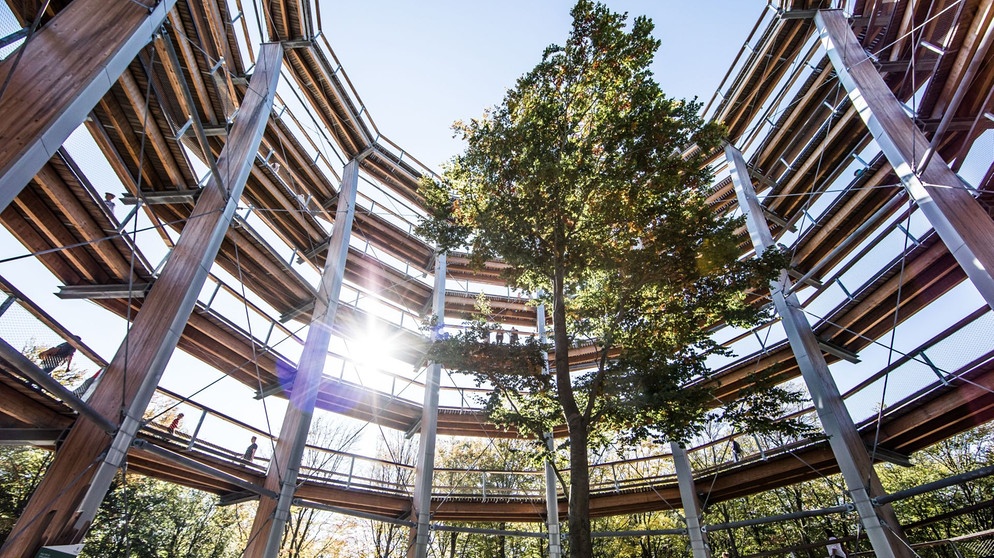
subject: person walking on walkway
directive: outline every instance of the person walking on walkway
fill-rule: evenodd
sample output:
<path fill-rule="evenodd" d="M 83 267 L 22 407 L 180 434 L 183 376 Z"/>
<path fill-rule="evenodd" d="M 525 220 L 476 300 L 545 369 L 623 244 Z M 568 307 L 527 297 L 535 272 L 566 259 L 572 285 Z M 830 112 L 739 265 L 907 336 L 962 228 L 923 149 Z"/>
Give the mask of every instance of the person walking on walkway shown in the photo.
<path fill-rule="evenodd" d="M 257 442 L 257 437 L 252 435 L 250 445 L 246 449 L 242 457 L 244 461 L 252 462 L 255 454 L 258 447 Z"/>
<path fill-rule="evenodd" d="M 41 362 L 41 367 L 44 372 L 50 375 L 53 371 L 65 362 L 67 370 L 71 362 L 72 357 L 76 351 L 74 346 L 68 342 L 64 342 L 54 347 L 49 348 L 39 353 L 38 356 Z M 78 336 L 74 338 L 78 341 L 81 339 Z"/>
<path fill-rule="evenodd" d="M 170 435 L 174 435 L 176 430 L 179 426 L 181 422 L 184 417 L 184 413 L 179 413 L 168 426 L 168 431 Z"/>

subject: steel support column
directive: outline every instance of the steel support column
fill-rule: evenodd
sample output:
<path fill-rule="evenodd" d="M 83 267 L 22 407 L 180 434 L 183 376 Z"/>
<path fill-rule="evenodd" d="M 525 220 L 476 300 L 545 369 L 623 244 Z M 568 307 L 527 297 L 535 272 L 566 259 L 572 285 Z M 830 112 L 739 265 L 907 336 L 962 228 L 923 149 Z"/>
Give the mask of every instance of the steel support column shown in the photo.
<path fill-rule="evenodd" d="M 560 558 L 562 554 L 557 489 L 557 476 L 551 459 L 547 458 L 544 463 L 546 496 L 547 522 L 549 537 L 549 558 Z M 543 344 L 547 342 L 545 304 L 541 304 L 536 307 L 537 329 L 539 341 Z M 547 447 L 551 454 L 554 450 L 554 441 L 552 432 L 547 432 L 545 436 Z M 543 352 L 543 357 L 546 374 L 550 373 L 548 365 L 548 354 Z"/>
<path fill-rule="evenodd" d="M 425 388 L 418 453 L 415 469 L 415 481 L 412 514 L 416 522 L 414 533 L 414 544 L 409 547 L 408 556 L 415 558 L 427 558 L 430 532 L 431 506 L 437 427 L 441 365 L 432 361 L 428 366 Z M 446 254 L 440 253 L 436 255 L 433 300 L 433 313 L 438 323 L 431 333 L 431 342 L 437 338 L 444 324 L 444 311 L 446 279 Z"/>
<path fill-rule="evenodd" d="M 671 442 L 671 450 L 677 477 L 679 491 L 684 512 L 688 536 L 690 540 L 693 558 L 711 558 L 710 550 L 700 521 L 701 511 L 693 477 L 692 469 L 685 449 L 679 443 Z"/>
<path fill-rule="evenodd" d="M 260 499 L 250 536 L 250 541 L 243 555 L 247 558 L 259 557 L 274 558 L 279 554 L 285 526 L 289 518 L 304 450 L 323 375 L 340 298 L 354 217 L 358 180 L 359 159 L 353 159 L 344 167 L 333 230 L 311 320 L 290 393 L 290 399 L 275 450 L 274 461 L 268 473 L 265 485 L 267 489 L 278 491 L 279 500 L 264 497 Z"/>
<path fill-rule="evenodd" d="M 818 342 L 795 294 L 783 295 L 793 287 L 784 269 L 777 280 L 771 281 L 771 297 L 780 316 L 798 365 L 845 481 L 848 490 L 876 555 L 880 558 L 909 558 L 913 555 L 902 540 L 901 527 L 892 509 L 886 505 L 875 509 L 871 499 L 884 493 L 863 442 L 856 429 L 828 367 Z M 757 254 L 761 254 L 775 244 L 753 186 L 742 154 L 733 145 L 726 145 L 725 152 L 739 204 L 746 218 L 747 226 Z"/>
<path fill-rule="evenodd" d="M 931 150 L 929 141 L 919 129 L 886 84 L 852 31 L 843 13 L 838 10 L 821 10 L 814 17 L 822 43 L 842 84 L 855 108 L 908 192 L 990 307 L 994 308 L 994 278 L 991 274 L 994 267 L 994 222 L 981 207 L 962 181 L 939 155 Z"/>
<path fill-rule="evenodd" d="M 5 139 L 0 146 L 0 211 L 5 209 L 81 123 L 160 27 L 176 0 L 162 0 L 151 10 L 136 2 L 106 2 L 102 0 L 83 0 L 72 2 L 28 41 L 18 63 L 18 56 L 12 56 L 0 63 L 0 82 L 9 79 L 0 106 L 4 118 L 0 122 L 0 136 Z"/>
<path fill-rule="evenodd" d="M 120 427 L 108 448 L 106 433 L 93 421 L 77 421 L 1 551 L 3 558 L 30 556 L 42 545 L 76 543 L 82 539 L 142 423 L 142 416 L 186 325 L 234 214 L 241 194 L 253 164 L 270 113 L 280 73 L 282 50 L 279 44 L 263 45 L 245 101 L 218 161 L 223 177 L 211 176 L 192 214 L 198 217 L 188 221 L 161 274 L 136 317 L 129 334 L 110 363 L 88 404 Z M 122 407 L 125 411 L 123 419 L 119 417 Z"/>

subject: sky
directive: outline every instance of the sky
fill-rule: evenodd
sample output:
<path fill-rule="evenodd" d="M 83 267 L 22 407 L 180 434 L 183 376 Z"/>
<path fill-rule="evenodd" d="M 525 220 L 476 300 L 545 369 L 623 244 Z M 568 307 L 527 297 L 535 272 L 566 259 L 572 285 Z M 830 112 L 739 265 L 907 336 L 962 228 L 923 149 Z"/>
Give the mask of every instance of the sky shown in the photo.
<path fill-rule="evenodd" d="M 510 0 L 502 2 L 443 0 L 416 2 L 409 0 L 368 0 L 362 3 L 321 0 L 322 29 L 380 132 L 433 169 L 460 151 L 460 143 L 451 137 L 451 122 L 480 116 L 484 108 L 498 104 L 515 79 L 539 63 L 542 51 L 551 43 L 561 44 L 569 33 L 571 1 L 558 0 Z M 662 42 L 652 69 L 665 92 L 672 97 L 709 100 L 755 24 L 768 7 L 760 0 L 698 0 L 693 2 L 670 0 L 613 0 L 606 3 L 614 11 L 650 17 L 655 24 L 655 36 Z"/>

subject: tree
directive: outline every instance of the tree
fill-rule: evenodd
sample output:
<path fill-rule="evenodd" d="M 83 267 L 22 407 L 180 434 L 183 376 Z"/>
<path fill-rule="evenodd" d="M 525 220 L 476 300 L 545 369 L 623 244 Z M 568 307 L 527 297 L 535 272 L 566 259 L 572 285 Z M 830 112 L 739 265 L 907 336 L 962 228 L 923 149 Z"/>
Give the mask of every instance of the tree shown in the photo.
<path fill-rule="evenodd" d="M 377 464 L 370 473 L 370 478 L 386 487 L 413 486 L 413 469 L 398 464 L 412 463 L 416 454 L 416 449 L 412 439 L 408 438 L 397 432 L 391 439 L 384 437 L 377 453 L 383 461 Z M 400 524 L 369 520 L 369 543 L 365 546 L 370 550 L 364 555 L 374 558 L 399 558 L 406 556 L 411 529 Z"/>
<path fill-rule="evenodd" d="M 311 508 L 294 506 L 285 525 L 281 546 L 280 555 L 289 558 L 309 558 L 329 555 L 333 549 L 342 545 L 343 519 L 331 513 Z M 347 460 L 343 452 L 347 452 L 354 444 L 359 430 L 345 422 L 335 422 L 325 415 L 315 417 L 308 434 L 308 445 L 303 454 L 301 463 L 303 476 L 310 474 L 320 476 L 322 472 L 337 471 Z"/>
<path fill-rule="evenodd" d="M 51 460 L 51 453 L 31 447 L 12 447 L 0 446 L 0 540 L 5 540 L 38 483 L 41 479 Z"/>
<path fill-rule="evenodd" d="M 223 558 L 239 556 L 234 526 L 237 520 L 233 509 L 217 507 L 216 498 L 195 490 L 135 474 L 118 475 L 103 503 L 88 534 L 82 557 L 123 558 L 193 557 L 212 558 Z"/>
<path fill-rule="evenodd" d="M 438 485 L 450 487 L 450 494 L 461 495 L 463 490 L 497 499 L 518 495 L 541 493 L 544 489 L 543 477 L 532 472 L 536 470 L 533 456 L 528 450 L 527 443 L 520 440 L 505 440 L 496 439 L 488 441 L 474 440 L 451 441 L 438 447 L 435 478 Z M 541 558 L 544 544 L 537 538 L 507 536 L 503 534 L 489 534 L 448 532 L 435 536 L 436 555 L 451 558 L 458 556 L 472 556 L 482 558 Z M 535 526 L 501 522 L 451 523 L 452 526 L 479 527 L 505 531 L 534 531 Z"/>
<path fill-rule="evenodd" d="M 608 556 L 616 558 L 667 558 L 686 557 L 690 551 L 686 537 L 638 535 L 640 536 L 630 536 L 602 537 L 594 540 L 595 556 Z M 675 529 L 680 527 L 675 513 L 657 512 L 648 512 L 625 516 L 615 516 L 597 520 L 598 531 L 640 531 L 662 529 Z"/>
<path fill-rule="evenodd" d="M 721 141 L 721 126 L 702 122 L 698 103 L 666 98 L 648 70 L 658 45 L 651 21 L 641 16 L 632 20 L 587 0 L 580 0 L 572 10 L 573 28 L 565 44 L 547 47 L 538 66 L 520 78 L 500 104 L 477 119 L 454 125 L 468 146 L 447 165 L 443 181 L 424 180 L 422 189 L 430 214 L 418 228 L 444 252 L 469 246 L 474 263 L 499 258 L 509 265 L 507 279 L 513 287 L 545 294 L 553 319 L 554 376 L 527 372 L 528 367 L 483 370 L 481 380 L 495 387 L 488 407 L 495 419 L 538 433 L 566 421 L 570 458 L 569 539 L 571 556 L 590 557 L 588 449 L 619 431 L 631 439 L 687 440 L 708 417 L 713 395 L 701 379 L 707 376 L 706 354 L 723 350 L 708 337 L 707 328 L 718 323 L 745 324 L 757 320 L 758 312 L 747 304 L 746 289 L 762 286 L 785 262 L 774 252 L 759 260 L 739 260 L 734 234 L 739 222 L 716 217 L 701 194 L 711 178 L 705 160 Z M 737 422 L 768 416 L 787 394 L 773 388 L 759 391 L 715 416 Z M 571 373 L 568 356 L 572 343 L 594 342 L 599 356 L 593 369 Z M 465 353 L 480 352 L 480 340 L 467 333 L 433 345 L 436 352 L 453 346 Z M 473 371 L 474 358 L 442 364 Z"/>

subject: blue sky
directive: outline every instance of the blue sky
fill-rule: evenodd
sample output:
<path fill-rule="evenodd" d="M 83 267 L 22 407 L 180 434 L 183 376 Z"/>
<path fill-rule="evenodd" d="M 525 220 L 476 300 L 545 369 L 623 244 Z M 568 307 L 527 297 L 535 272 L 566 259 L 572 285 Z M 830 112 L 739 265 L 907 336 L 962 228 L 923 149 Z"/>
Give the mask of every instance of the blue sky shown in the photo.
<path fill-rule="evenodd" d="M 321 1 L 323 31 L 381 132 L 433 169 L 460 150 L 460 144 L 451 138 L 450 123 L 480 115 L 484 108 L 498 103 L 516 78 L 537 64 L 546 45 L 563 42 L 569 31 L 571 0 L 511 0 L 499 2 L 445 0 L 426 2 L 407 0 L 368 0 L 362 3 Z M 661 44 L 653 70 L 668 96 L 709 100 L 759 17 L 768 8 L 761 0 L 701 0 L 693 2 L 670 0 L 613 0 L 606 3 L 615 11 L 651 17 Z"/>

